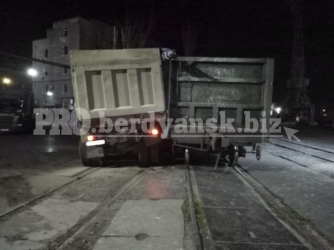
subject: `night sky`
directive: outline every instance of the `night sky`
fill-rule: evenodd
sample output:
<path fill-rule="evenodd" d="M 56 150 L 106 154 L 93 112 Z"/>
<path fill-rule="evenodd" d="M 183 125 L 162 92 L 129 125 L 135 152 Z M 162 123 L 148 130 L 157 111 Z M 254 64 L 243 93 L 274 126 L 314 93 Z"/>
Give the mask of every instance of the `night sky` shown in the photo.
<path fill-rule="evenodd" d="M 0 31 L 1 29 L 0 50 L 18 55 L 31 57 L 32 40 L 46 37 L 46 29 L 51 28 L 54 21 L 65 19 L 78 16 L 88 19 L 94 18 L 112 25 L 114 21 L 122 20 L 126 9 L 146 13 L 153 8 L 155 15 L 155 25 L 150 37 L 148 47 L 164 47 L 176 49 L 178 55 L 183 55 L 182 34 L 181 26 L 187 21 L 195 28 L 197 35 L 195 56 L 240 57 L 271 57 L 275 59 L 274 101 L 282 101 L 286 92 L 286 81 L 290 78 L 293 37 L 293 17 L 288 5 L 289 0 L 273 0 L 255 1 L 251 0 L 207 1 L 196 4 L 191 1 L 182 0 L 154 1 L 125 1 L 109 0 L 101 1 L 57 0 L 53 1 L 21 0 L 1 0 Z M 334 100 L 334 2 L 330 0 L 316 1 L 305 0 L 304 9 L 304 49 L 305 53 L 306 77 L 310 78 L 309 95 L 314 102 Z M 0 70 L 0 76 L 14 74 L 14 71 L 4 71 L 4 67 L 9 64 L 11 68 L 24 68 L 26 61 L 9 60 L 1 55 Z"/>

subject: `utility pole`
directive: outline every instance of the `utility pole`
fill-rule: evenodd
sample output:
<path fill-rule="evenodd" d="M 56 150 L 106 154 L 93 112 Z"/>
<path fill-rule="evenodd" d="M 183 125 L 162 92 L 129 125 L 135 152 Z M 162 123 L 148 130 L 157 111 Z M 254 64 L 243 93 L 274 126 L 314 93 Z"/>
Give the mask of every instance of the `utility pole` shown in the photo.
<path fill-rule="evenodd" d="M 292 11 L 294 16 L 294 36 L 293 49 L 291 71 L 291 78 L 287 84 L 289 90 L 287 95 L 282 105 L 283 112 L 282 116 L 289 114 L 292 114 L 292 118 L 295 118 L 298 113 L 302 111 L 308 113 L 311 123 L 314 118 L 314 106 L 311 102 L 307 94 L 307 88 L 309 84 L 309 79 L 305 78 L 304 50 L 303 31 L 303 10 L 302 8 L 303 0 L 295 0 L 290 2 Z"/>

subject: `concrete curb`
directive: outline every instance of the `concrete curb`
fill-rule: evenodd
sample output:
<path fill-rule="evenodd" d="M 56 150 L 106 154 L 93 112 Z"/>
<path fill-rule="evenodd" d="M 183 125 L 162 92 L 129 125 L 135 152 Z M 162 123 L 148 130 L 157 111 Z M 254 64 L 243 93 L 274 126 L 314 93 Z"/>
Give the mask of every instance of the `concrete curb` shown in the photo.
<path fill-rule="evenodd" d="M 216 249 L 209 226 L 202 204 L 203 204 L 198 191 L 196 179 L 193 168 L 192 166 L 188 166 L 187 170 L 189 178 L 189 182 L 188 182 L 191 187 L 192 193 L 192 199 L 196 199 L 194 200 L 198 203 L 196 208 L 202 210 L 203 214 L 202 223 L 201 222 L 201 227 L 198 231 L 198 222 L 195 214 L 195 219 L 194 223 L 196 224 L 198 232 L 198 236 L 201 243 L 201 249 L 208 250 L 214 250 Z M 193 204 L 192 208 L 195 209 L 194 204 Z"/>
<path fill-rule="evenodd" d="M 201 250 L 203 249 L 202 240 L 200 235 L 198 226 L 196 218 L 194 203 L 193 196 L 193 191 L 191 178 L 190 173 L 189 166 L 186 166 L 186 171 L 185 171 L 187 182 L 187 189 L 188 199 L 190 214 L 193 230 L 193 236 L 195 243 L 196 248 L 197 250 Z"/>

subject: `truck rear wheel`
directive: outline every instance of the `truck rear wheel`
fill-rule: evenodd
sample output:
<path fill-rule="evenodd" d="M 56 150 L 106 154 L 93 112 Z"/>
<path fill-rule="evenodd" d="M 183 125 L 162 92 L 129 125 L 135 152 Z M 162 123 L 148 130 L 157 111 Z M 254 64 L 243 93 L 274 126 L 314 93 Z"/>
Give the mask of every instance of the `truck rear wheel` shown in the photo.
<path fill-rule="evenodd" d="M 140 149 L 139 147 L 138 150 L 138 162 L 140 167 L 148 167 L 149 165 L 149 154 L 148 149 L 145 145 L 141 145 Z"/>
<path fill-rule="evenodd" d="M 141 167 L 148 167 L 153 164 L 158 164 L 160 159 L 159 158 L 160 156 L 159 145 L 147 146 L 142 140 L 137 146 L 138 158 L 138 162 Z"/>

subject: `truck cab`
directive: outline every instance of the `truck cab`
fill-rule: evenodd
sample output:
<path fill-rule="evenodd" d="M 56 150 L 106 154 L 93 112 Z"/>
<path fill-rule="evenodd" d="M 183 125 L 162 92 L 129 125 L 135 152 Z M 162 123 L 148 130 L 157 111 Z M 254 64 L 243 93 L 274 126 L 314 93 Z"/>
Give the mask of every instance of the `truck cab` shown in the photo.
<path fill-rule="evenodd" d="M 32 107 L 33 101 L 33 94 L 29 91 L 22 89 L 6 89 L 0 91 L 0 133 L 17 132 L 21 132 L 32 131 L 34 124 L 34 120 Z"/>

